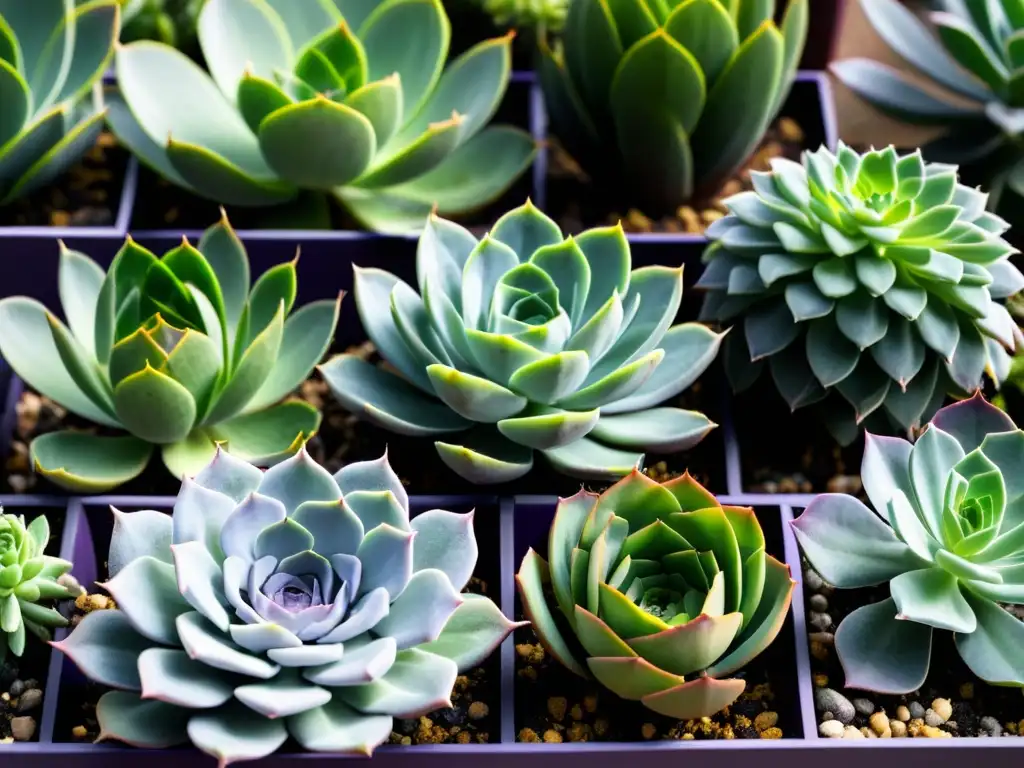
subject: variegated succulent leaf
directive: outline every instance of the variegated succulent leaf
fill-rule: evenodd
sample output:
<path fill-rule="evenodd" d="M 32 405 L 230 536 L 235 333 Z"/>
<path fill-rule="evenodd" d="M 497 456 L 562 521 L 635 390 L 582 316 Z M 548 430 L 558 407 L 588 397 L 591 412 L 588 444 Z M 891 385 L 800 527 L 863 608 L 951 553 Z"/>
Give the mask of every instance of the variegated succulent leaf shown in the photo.
<path fill-rule="evenodd" d="M 717 0 L 570 3 L 558 42 L 542 41 L 539 75 L 553 132 L 592 178 L 601 179 L 613 189 L 621 185 L 630 202 L 655 215 L 672 212 L 695 197 L 714 195 L 756 149 L 790 91 L 808 32 L 809 0 L 789 0 L 784 5 L 773 0 Z M 776 11 L 783 11 L 780 24 L 775 24 Z"/>
<path fill-rule="evenodd" d="M 766 553 L 764 534 L 752 509 L 723 505 L 687 473 L 662 485 L 635 471 L 599 495 L 584 491 L 559 501 L 547 542 L 547 562 L 531 548 L 524 559 L 516 579 L 525 614 L 546 649 L 575 674 L 593 677 L 619 697 L 640 702 L 657 713 L 681 720 L 709 716 L 733 703 L 746 688 L 743 679 L 729 677 L 764 650 L 775 639 L 787 616 L 795 583 L 787 567 Z"/>
<path fill-rule="evenodd" d="M 325 0 L 207 0 L 198 19 L 198 37 L 210 74 L 170 46 L 143 41 L 120 47 L 115 58 L 119 86 L 108 95 L 110 125 L 122 142 L 170 181 L 203 197 L 238 206 L 269 206 L 294 202 L 301 191 L 333 194 L 365 228 L 385 232 L 419 231 L 433 206 L 446 214 L 463 213 L 497 198 L 531 163 L 536 147 L 528 133 L 508 126 L 486 127 L 501 101 L 510 80 L 510 36 L 483 41 L 446 66 L 451 26 L 440 0 L 380 1 L 338 4 Z"/>
<path fill-rule="evenodd" d="M 852 496 L 823 493 L 791 525 L 808 561 L 828 583 L 843 589 L 889 583 L 890 598 L 854 610 L 841 623 L 834 636 L 848 687 L 896 694 L 909 693 L 922 685 L 928 673 L 933 630 L 952 631 L 960 656 L 976 676 L 992 684 L 1024 687 L 1024 665 L 1014 649 L 1024 638 L 1024 624 L 1002 605 L 1024 603 L 1024 486 L 1021 463 L 1024 451 L 1024 433 L 1002 412 L 978 395 L 940 410 L 914 445 L 900 438 L 867 435 L 861 475 L 871 508 Z"/>
<path fill-rule="evenodd" d="M 349 464 L 333 476 L 302 451 L 264 472 L 222 450 L 194 479 L 185 479 L 171 515 L 153 511 L 117 513 L 109 554 L 110 579 L 104 585 L 119 609 L 90 613 L 58 647 L 92 680 L 118 689 L 101 697 L 96 713 L 103 735 L 138 746 L 160 748 L 188 742 L 226 763 L 267 756 L 291 737 L 309 751 L 369 754 L 390 736 L 394 717 L 411 718 L 448 705 L 457 674 L 481 664 L 515 627 L 487 597 L 461 593 L 473 573 L 478 553 L 471 512 L 463 515 L 434 508 L 410 519 L 409 497 L 386 458 Z"/>
<path fill-rule="evenodd" d="M 50 537 L 50 530 L 45 515 L 38 516 L 27 525 L 24 516 L 4 512 L 0 506 L 0 663 L 10 654 L 19 657 L 24 654 L 28 633 L 44 641 L 49 640 L 53 629 L 67 626 L 68 622 L 52 605 L 54 600 L 76 597 L 75 593 L 58 580 L 72 568 L 72 563 L 44 554 Z"/>
<path fill-rule="evenodd" d="M 722 337 L 697 322 L 673 325 L 683 296 L 682 269 L 652 266 L 632 270 L 629 244 L 620 226 L 594 229 L 567 238 L 553 221 L 529 202 L 501 217 L 490 232 L 480 240 L 460 226 L 433 215 L 419 241 L 417 256 L 418 291 L 384 270 L 355 268 L 354 297 L 364 330 L 380 354 L 400 375 L 379 368 L 352 354 L 338 355 L 320 368 L 335 397 L 353 413 L 399 434 L 437 437 L 435 447 L 446 464 L 473 483 L 497 483 L 515 479 L 529 472 L 537 449 L 561 472 L 584 478 L 618 479 L 643 463 L 643 451 L 666 453 L 691 448 L 715 426 L 703 413 L 658 405 L 676 396 L 697 379 L 715 357 Z"/>
<path fill-rule="evenodd" d="M 341 298 L 314 302 L 291 314 L 296 294 L 295 261 L 272 267 L 251 284 L 247 252 L 225 217 L 205 232 L 197 247 L 186 241 L 160 258 L 128 237 L 106 272 L 86 255 L 61 247 L 58 281 L 66 325 L 33 298 L 11 297 L 0 300 L 0 353 L 25 382 L 72 412 L 103 427 L 123 430 L 128 434 L 111 436 L 71 431 L 50 432 L 33 439 L 29 450 L 36 469 L 61 487 L 97 494 L 126 482 L 143 472 L 157 446 L 166 469 L 179 478 L 198 471 L 209 462 L 219 444 L 227 445 L 239 457 L 267 467 L 294 453 L 319 428 L 320 412 L 303 400 L 285 400 L 306 378 L 328 349 L 337 323 Z"/>
<path fill-rule="evenodd" d="M 706 291 L 701 319 L 742 325 L 726 341 L 726 369 L 735 390 L 750 385 L 767 363 L 776 386 L 792 409 L 822 403 L 827 425 L 842 444 L 854 441 L 865 418 L 874 417 L 881 432 L 894 423 L 906 431 L 924 424 L 942 404 L 947 392 L 965 397 L 982 385 L 986 374 L 998 382 L 1006 376 L 1011 354 L 1020 343 L 1020 332 L 1003 303 L 1024 287 L 1024 276 L 1008 259 L 1017 251 L 1002 237 L 1010 225 L 986 209 L 987 194 L 959 183 L 956 166 L 924 162 L 920 151 L 901 156 L 891 147 L 861 154 L 841 144 L 836 155 L 824 148 L 803 155 L 801 164 L 781 158 L 772 161 L 771 171 L 753 173 L 754 189 L 727 199 L 729 214 L 710 227 L 705 271 L 697 285 Z"/>
<path fill-rule="evenodd" d="M 118 0 L 40 0 L 31 4 L 8 0 L 0 3 L 0 91 L 3 95 L 3 108 L 0 117 L 0 205 L 7 204 L 53 182 L 95 145 L 104 124 L 104 110 L 95 88 L 111 60 L 120 25 Z"/>

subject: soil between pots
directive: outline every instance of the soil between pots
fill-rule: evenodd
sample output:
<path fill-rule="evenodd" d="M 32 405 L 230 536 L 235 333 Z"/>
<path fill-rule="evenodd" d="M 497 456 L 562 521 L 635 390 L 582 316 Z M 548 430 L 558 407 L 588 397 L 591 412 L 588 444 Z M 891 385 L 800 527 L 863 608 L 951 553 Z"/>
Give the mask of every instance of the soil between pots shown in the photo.
<path fill-rule="evenodd" d="M 1024 736 L 1024 698 L 1018 688 L 991 686 L 977 679 L 960 658 L 949 632 L 935 630 L 928 678 L 918 691 L 901 697 L 843 688 L 844 676 L 834 649 L 834 631 L 843 618 L 856 608 L 888 597 L 888 586 L 839 591 L 824 583 L 804 560 L 804 596 L 806 605 L 815 706 L 820 736 L 847 739 L 903 737 L 927 738 Z"/>
<path fill-rule="evenodd" d="M 0 228 L 10 226 L 91 227 L 111 227 L 116 220 L 129 154 L 118 146 L 112 134 L 104 131 L 82 160 L 51 184 L 0 209 Z"/>

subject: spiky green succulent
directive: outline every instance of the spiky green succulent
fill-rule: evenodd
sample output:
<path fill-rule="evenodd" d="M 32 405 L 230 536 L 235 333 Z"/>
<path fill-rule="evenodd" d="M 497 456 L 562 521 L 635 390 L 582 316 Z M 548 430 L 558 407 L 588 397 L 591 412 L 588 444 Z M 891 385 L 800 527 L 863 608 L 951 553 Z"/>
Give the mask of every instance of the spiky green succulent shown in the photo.
<path fill-rule="evenodd" d="M 94 0 L 77 3 L 73 0 L 0 0 L 0 206 L 52 183 L 87 152 L 94 145 L 102 129 L 105 115 L 98 92 L 94 91 L 113 54 L 120 24 L 118 0 Z"/>
<path fill-rule="evenodd" d="M 384 232 L 419 231 L 434 204 L 446 216 L 467 212 L 497 198 L 529 165 L 536 149 L 528 133 L 506 126 L 485 128 L 504 96 L 511 74 L 510 36 L 481 42 L 445 68 L 451 29 L 440 0 L 376 0 L 336 4 L 330 0 L 208 0 L 199 17 L 199 40 L 210 74 L 170 46 L 144 41 L 119 47 L 116 57 L 118 88 L 108 95 L 110 126 L 124 144 L 171 182 L 220 203 L 244 206 L 268 206 L 294 201 L 301 191 L 333 194 L 366 228 Z"/>
<path fill-rule="evenodd" d="M 564 25 L 571 0 L 479 0 L 484 11 L 490 15 L 497 26 L 510 26 L 520 29 L 542 28 L 554 32 L 560 31 Z"/>
<path fill-rule="evenodd" d="M 24 654 L 28 632 L 43 640 L 49 640 L 53 629 L 67 626 L 68 622 L 62 615 L 47 604 L 54 600 L 74 597 L 75 593 L 57 581 L 73 567 L 71 562 L 43 554 L 51 536 L 48 522 L 42 513 L 26 526 L 24 516 L 6 513 L 0 505 L 0 662 L 3 662 L 9 652 L 18 658 Z"/>
<path fill-rule="evenodd" d="M 220 765 L 267 756 L 291 737 L 307 751 L 368 754 L 391 735 L 393 717 L 411 718 L 448 705 L 457 674 L 481 664 L 515 627 L 486 596 L 459 593 L 473 574 L 478 554 L 472 515 L 432 509 L 410 519 L 408 494 L 386 459 L 350 464 L 332 476 L 302 452 L 264 472 L 221 451 L 194 479 L 185 479 L 171 515 L 153 511 L 116 513 L 106 587 L 119 609 L 91 612 L 58 647 L 94 681 L 117 690 L 102 695 L 95 710 L 103 735 L 141 747 L 164 748 L 189 743 L 218 758 Z"/>
<path fill-rule="evenodd" d="M 830 68 L 837 78 L 867 102 L 889 115 L 910 124 L 947 127 L 945 134 L 924 148 L 929 159 L 952 162 L 978 169 L 993 197 L 998 199 L 1005 184 L 1018 194 L 1024 194 L 1024 154 L 1020 149 L 1024 126 L 1024 3 L 1020 0 L 932 0 L 930 6 L 941 9 L 928 14 L 931 28 L 899 0 L 860 0 L 864 14 L 881 38 L 920 75 L 915 81 L 894 68 L 869 59 L 857 58 L 834 62 Z M 923 88 L 919 83 L 922 75 L 931 81 L 932 88 Z"/>
<path fill-rule="evenodd" d="M 1024 624 L 1000 604 L 1024 604 L 1024 434 L 1009 418 L 978 395 L 940 410 L 914 445 L 902 439 L 868 435 L 861 472 L 864 487 L 873 509 L 851 496 L 823 493 L 791 525 L 809 562 L 827 582 L 841 589 L 889 584 L 890 598 L 853 610 L 835 631 L 835 649 L 844 669 L 847 687 L 904 695 L 921 687 L 928 673 L 934 630 L 952 631 L 961 658 L 977 677 L 991 684 L 1024 687 L 1024 657 L 1018 652 L 1024 642 Z"/>
<path fill-rule="evenodd" d="M 656 406 L 688 388 L 715 358 L 722 336 L 697 323 L 674 324 L 683 292 L 682 268 L 648 267 L 631 270 L 630 247 L 620 226 L 594 229 L 566 239 L 556 224 L 529 202 L 503 216 L 481 241 L 457 224 L 432 216 L 419 241 L 416 266 L 420 293 L 385 270 L 355 268 L 355 298 L 364 329 L 380 354 L 400 375 L 378 368 L 354 354 L 339 355 L 320 367 L 334 395 L 348 410 L 394 432 L 415 436 L 441 436 L 434 445 L 445 464 L 473 483 L 498 483 L 515 479 L 529 473 L 537 449 L 561 472 L 584 478 L 617 479 L 642 463 L 644 450 L 665 453 L 691 448 L 715 426 L 700 412 Z"/>
<path fill-rule="evenodd" d="M 784 624 L 795 584 L 788 567 L 766 553 L 763 531 L 752 509 L 724 505 L 687 474 L 661 485 L 636 471 L 599 495 L 584 491 L 559 501 L 548 538 L 548 562 L 530 548 L 516 578 L 525 613 L 546 649 L 571 671 L 584 677 L 592 676 L 624 700 L 638 700 L 657 713 L 681 720 L 709 716 L 732 704 L 745 689 L 744 679 L 728 677 L 751 661 L 773 641 Z M 549 585 L 554 599 L 546 597 Z"/>
<path fill-rule="evenodd" d="M 1021 334 L 1002 302 L 1024 288 L 1024 276 L 1008 259 L 1016 250 L 1001 237 L 1009 225 L 985 209 L 988 195 L 959 183 L 955 166 L 924 163 L 920 151 L 900 157 L 893 148 L 859 154 L 841 143 L 836 156 L 826 149 L 804 153 L 801 164 L 780 158 L 772 161 L 772 171 L 752 173 L 753 189 L 727 199 L 729 214 L 708 228 L 712 243 L 703 257 L 707 266 L 697 286 L 707 290 L 701 319 L 742 325 L 727 337 L 724 355 L 727 373 L 736 391 L 750 386 L 767 364 L 775 384 L 792 409 L 823 402 L 826 423 L 840 442 L 849 443 L 859 434 L 858 424 L 871 416 L 881 432 L 890 429 L 883 413 L 905 430 L 919 426 L 937 412 L 947 393 L 964 396 L 982 386 L 985 372 L 998 382 L 1004 379 Z"/>
<path fill-rule="evenodd" d="M 297 399 L 279 402 L 300 385 L 323 356 L 333 337 L 341 299 L 312 302 L 289 317 L 296 295 L 295 261 L 265 271 L 250 289 L 250 268 L 244 247 L 225 218 L 206 231 L 196 248 L 186 241 L 160 258 L 128 238 L 107 272 L 82 253 L 61 248 L 58 282 L 67 326 L 36 300 L 21 296 L 0 299 L 0 352 L 17 374 L 35 390 L 103 428 L 126 430 L 127 435 L 90 434 L 79 431 L 57 431 L 34 438 L 29 449 L 36 469 L 57 484 L 75 491 L 100 492 L 129 481 L 144 470 L 158 445 L 164 466 L 176 477 L 195 473 L 211 459 L 218 443 L 226 443 L 237 456 L 265 467 L 293 453 L 319 428 L 320 414 L 313 406 Z"/>
<path fill-rule="evenodd" d="M 197 44 L 197 33 L 198 15 L 206 0 L 119 0 L 122 7 L 122 24 L 120 42 L 126 43 L 144 39 L 155 40 L 183 51 L 190 51 Z"/>
<path fill-rule="evenodd" d="M 808 0 L 789 0 L 781 28 L 775 25 L 776 0 L 594 0 L 572 3 L 558 44 L 553 47 L 542 42 L 539 74 L 553 133 L 593 179 L 612 185 L 624 184 L 631 201 L 654 213 L 672 211 L 695 196 L 714 195 L 755 150 L 790 90 L 805 42 L 808 25 Z"/>

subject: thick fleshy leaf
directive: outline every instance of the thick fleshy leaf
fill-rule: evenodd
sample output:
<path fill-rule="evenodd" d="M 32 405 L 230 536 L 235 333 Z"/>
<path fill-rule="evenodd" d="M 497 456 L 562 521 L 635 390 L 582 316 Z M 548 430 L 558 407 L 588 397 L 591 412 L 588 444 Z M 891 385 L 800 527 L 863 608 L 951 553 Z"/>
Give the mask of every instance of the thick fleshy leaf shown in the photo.
<path fill-rule="evenodd" d="M 962 658 L 974 674 L 990 684 L 1020 686 L 1024 683 L 1024 672 L 1019 655 L 1014 650 L 1024 631 L 1020 621 L 995 603 L 965 590 L 964 597 L 977 619 L 977 626 L 971 634 L 955 634 L 955 642 Z"/>
<path fill-rule="evenodd" d="M 147 555 L 135 559 L 127 564 L 112 578 L 103 585 L 115 600 L 120 611 L 139 634 L 155 642 L 173 646 L 179 644 L 176 619 L 192 609 L 179 593 L 174 566 Z"/>
<path fill-rule="evenodd" d="M 459 371 L 446 365 L 436 364 L 427 367 L 427 372 L 437 396 L 457 414 L 472 421 L 488 423 L 493 423 L 517 414 L 526 407 L 528 400 L 512 391 L 487 379 Z"/>
<path fill-rule="evenodd" d="M 510 622 L 491 600 L 480 595 L 466 594 L 463 602 L 450 617 L 439 637 L 434 641 L 420 645 L 420 649 L 452 660 L 457 664 L 460 672 L 472 669 L 482 664 L 501 643 L 518 627 L 525 626 L 527 622 Z"/>
<path fill-rule="evenodd" d="M 742 693 L 745 688 L 745 681 L 738 679 L 719 680 L 708 677 L 701 677 L 672 688 L 647 695 L 642 698 L 642 703 L 651 710 L 676 719 L 692 719 L 714 714 L 734 702 Z"/>
<path fill-rule="evenodd" d="M 912 444 L 900 438 L 873 435 L 869 432 L 865 436 L 865 444 L 861 472 L 865 492 L 872 504 L 876 513 L 886 519 L 888 504 L 897 491 L 901 491 L 913 502 L 917 502 L 910 476 L 910 459 Z"/>
<path fill-rule="evenodd" d="M 331 692 L 308 683 L 301 679 L 296 672 L 288 670 L 265 682 L 240 686 L 234 690 L 235 697 L 252 710 L 271 720 L 296 714 L 321 707 L 331 700 Z"/>
<path fill-rule="evenodd" d="M 138 655 L 138 670 L 141 683 L 141 697 L 189 709 L 208 709 L 220 706 L 231 699 L 237 680 L 228 674 L 220 672 L 192 659 L 182 650 L 165 648 L 151 648 Z"/>
<path fill-rule="evenodd" d="M 337 754 L 357 754 L 369 757 L 376 746 L 385 742 L 391 734 L 393 719 L 386 715 L 367 715 L 336 699 L 317 709 L 312 709 L 289 718 L 287 725 L 289 733 L 305 750 Z"/>
<path fill-rule="evenodd" d="M 220 532 L 220 546 L 225 557 L 237 557 L 251 564 L 254 560 L 254 545 L 261 531 L 268 526 L 284 519 L 287 514 L 286 506 L 279 500 L 260 493 L 252 492 L 225 518 Z"/>
<path fill-rule="evenodd" d="M 181 644 L 191 659 L 199 661 L 208 666 L 225 671 L 265 680 L 273 677 L 280 671 L 278 667 L 239 649 L 222 633 L 209 623 L 198 613 L 193 611 L 181 614 L 175 622 Z"/>
<path fill-rule="evenodd" d="M 402 592 L 394 600 L 387 616 L 378 623 L 374 629 L 375 634 L 394 638 L 400 651 L 437 640 L 449 619 L 463 601 L 443 571 L 431 568 L 415 572 Z"/>
<path fill-rule="evenodd" d="M 225 607 L 228 602 L 223 593 L 223 576 L 220 566 L 206 548 L 205 543 L 198 541 L 179 543 L 171 547 L 179 591 L 181 595 L 190 605 L 201 613 L 222 631 L 227 631 L 230 623 L 230 618 Z"/>
<path fill-rule="evenodd" d="M 909 693 L 919 688 L 925 682 L 931 657 L 932 635 L 931 627 L 911 621 L 898 620 L 895 602 L 890 598 L 879 602 L 857 608 L 843 620 L 835 633 L 836 650 L 844 670 L 847 687 L 897 695 Z M 890 650 L 884 654 L 877 653 L 879 646 Z"/>
<path fill-rule="evenodd" d="M 315 407 L 304 401 L 293 399 L 257 411 L 236 416 L 207 430 L 212 437 L 220 442 L 236 457 L 257 466 L 271 466 L 294 455 L 317 432 L 322 417 Z M 175 462 L 184 474 L 190 474 L 203 466 L 207 462 L 199 463 L 206 450 Z"/>
<path fill-rule="evenodd" d="M 232 762 L 262 758 L 277 751 L 288 738 L 284 722 L 263 717 L 254 717 L 251 710 L 239 704 L 233 707 L 222 707 L 209 714 L 198 714 L 189 720 L 187 729 L 189 738 L 194 746 L 217 759 L 221 768 Z"/>
<path fill-rule="evenodd" d="M 113 578 L 129 563 L 141 557 L 151 556 L 167 564 L 173 564 L 171 547 L 172 539 L 172 517 L 165 513 L 152 510 L 124 513 L 112 507 L 114 522 L 107 559 L 107 568 L 109 576 Z"/>
<path fill-rule="evenodd" d="M 698 443 L 717 425 L 700 412 L 664 407 L 613 416 L 602 416 L 591 433 L 593 438 L 623 448 L 663 453 L 669 453 L 688 450 Z"/>
<path fill-rule="evenodd" d="M 978 624 L 974 614 L 960 590 L 958 580 L 954 575 L 939 568 L 930 568 L 907 572 L 893 578 L 890 584 L 892 599 L 898 612 L 897 618 L 959 633 L 972 633 Z"/>
<path fill-rule="evenodd" d="M 378 588 L 384 588 L 393 600 L 404 590 L 412 577 L 413 547 L 414 534 L 397 529 L 385 523 L 367 532 L 356 554 L 363 563 L 363 572 L 360 585 L 359 596 L 364 595 Z"/>
<path fill-rule="evenodd" d="M 528 473 L 533 465 L 533 450 L 509 440 L 492 428 L 480 428 L 457 436 L 456 440 L 436 441 L 434 444 L 439 456 L 446 465 L 462 477 L 476 484 L 502 483 L 517 479 Z"/>
<path fill-rule="evenodd" d="M 119 689 L 133 691 L 141 690 L 138 662 L 140 654 L 155 645 L 136 632 L 122 611 L 95 611 L 87 614 L 72 632 L 64 640 L 54 643 L 54 647 L 74 662 L 88 678 L 100 684 Z"/>
<path fill-rule="evenodd" d="M 259 494 L 271 497 L 281 502 L 287 514 L 292 515 L 301 503 L 312 501 L 335 501 L 340 499 L 342 494 L 330 473 L 310 457 L 304 447 L 292 457 L 268 469 L 264 474 L 258 490 Z"/>
<path fill-rule="evenodd" d="M 417 533 L 413 553 L 413 571 L 417 572 L 427 569 L 436 569 L 446 574 L 456 592 L 462 590 L 471 577 L 477 561 L 478 549 L 473 526 L 474 513 L 457 514 L 438 509 L 434 509 L 422 513 L 411 521 L 411 529 Z"/>
<path fill-rule="evenodd" d="M 41 435 L 30 443 L 31 458 L 34 468 L 57 485 L 76 492 L 95 494 L 112 489 L 137 477 L 148 465 L 153 449 L 149 443 L 132 436 L 98 436 L 87 433 L 60 431 Z"/>
<path fill-rule="evenodd" d="M 409 649 L 399 653 L 390 670 L 381 678 L 363 686 L 339 689 L 335 693 L 336 697 L 364 712 L 372 714 L 383 714 L 404 719 L 415 717 L 438 708 L 451 706 L 450 696 L 458 671 L 456 663 L 447 658 L 416 649 Z"/>
<path fill-rule="evenodd" d="M 120 691 L 109 691 L 102 695 L 96 704 L 96 715 L 100 729 L 96 742 L 114 739 L 138 748 L 166 749 L 188 743 L 186 727 L 188 718 L 191 714 L 187 709 L 161 701 L 149 701 L 141 699 L 139 695 Z"/>

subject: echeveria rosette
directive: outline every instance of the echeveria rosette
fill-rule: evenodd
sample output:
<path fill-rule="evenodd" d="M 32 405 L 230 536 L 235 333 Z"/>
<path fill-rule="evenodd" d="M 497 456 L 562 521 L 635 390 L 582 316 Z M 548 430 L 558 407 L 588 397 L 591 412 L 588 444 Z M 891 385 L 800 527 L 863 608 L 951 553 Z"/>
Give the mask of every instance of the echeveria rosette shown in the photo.
<path fill-rule="evenodd" d="M 526 132 L 509 126 L 486 127 L 504 96 L 511 75 L 511 35 L 479 43 L 446 66 L 451 26 L 440 0 L 365 0 L 357 3 L 326 0 L 207 0 L 198 19 L 198 36 L 209 74 L 173 47 L 143 40 L 119 47 L 115 60 L 119 84 L 107 95 L 111 129 L 141 160 L 177 185 L 220 203 L 243 206 L 271 206 L 295 201 L 301 192 L 332 193 L 365 228 L 386 232 L 419 231 L 434 205 L 445 215 L 463 214 L 496 199 L 531 164 L 536 145 Z"/>
<path fill-rule="evenodd" d="M 822 402 L 826 424 L 842 444 L 854 441 L 865 418 L 878 431 L 888 431 L 890 421 L 907 431 L 929 420 L 948 394 L 965 397 L 983 385 L 986 373 L 998 383 L 1004 379 L 1022 335 L 1002 302 L 1024 288 L 1024 275 L 1008 260 L 1016 251 L 1002 236 L 1009 225 L 986 209 L 986 194 L 959 183 L 955 166 L 923 162 L 920 152 L 899 156 L 893 148 L 859 154 L 841 143 L 836 155 L 824 148 L 803 154 L 802 163 L 773 159 L 771 172 L 752 172 L 753 189 L 727 199 L 728 214 L 708 228 L 712 242 L 703 258 L 707 266 L 697 286 L 707 291 L 700 319 L 742 325 L 727 337 L 722 357 L 734 390 L 747 389 L 768 366 L 776 387 L 793 410 Z"/>
<path fill-rule="evenodd" d="M 978 395 L 940 410 L 914 445 L 900 438 L 867 435 L 861 475 L 872 509 L 850 495 L 826 494 L 817 497 L 792 525 L 809 564 L 829 583 L 839 588 L 859 588 L 888 583 L 891 597 L 859 608 L 843 619 L 835 634 L 836 651 L 844 669 L 847 687 L 897 694 L 908 693 L 922 686 L 928 673 L 934 629 L 952 631 L 961 658 L 978 678 L 996 685 L 1024 686 L 1024 624 L 999 604 L 1024 604 L 1024 435 L 1005 414 Z"/>
<path fill-rule="evenodd" d="M 530 548 L 516 578 L 525 613 L 545 648 L 573 673 L 593 677 L 623 699 L 639 701 L 655 712 L 681 720 L 709 716 L 732 704 L 745 689 L 745 680 L 729 677 L 768 647 L 783 626 L 795 584 L 788 567 L 766 553 L 763 531 L 752 509 L 724 505 L 687 474 L 660 485 L 636 470 L 600 495 L 584 491 L 559 501 L 548 539 L 548 562 Z"/>
<path fill-rule="evenodd" d="M 120 25 L 118 0 L 91 0 L 87 2 L 72 0 L 0 0 L 0 152 L 0 206 L 51 184 L 94 145 L 104 125 L 105 112 L 94 88 L 111 60 Z"/>
<path fill-rule="evenodd" d="M 780 27 L 775 24 L 777 0 L 596 0 L 571 3 L 558 43 L 542 42 L 538 72 L 553 133 L 593 179 L 601 180 L 612 189 L 624 184 L 632 200 L 654 214 L 673 211 L 695 197 L 713 196 L 757 148 L 790 91 L 807 36 L 809 15 L 808 0 L 788 0 Z"/>
<path fill-rule="evenodd" d="M 153 511 L 115 514 L 106 587 L 120 609 L 91 613 L 58 645 L 94 682 L 116 689 L 101 696 L 96 709 L 102 737 L 148 748 L 165 748 L 189 742 L 219 759 L 220 765 L 272 754 L 291 735 L 305 750 L 368 754 L 391 735 L 393 717 L 411 718 L 448 705 L 457 674 L 481 664 L 515 627 L 487 597 L 460 593 L 472 575 L 478 555 L 472 512 L 462 515 L 434 508 L 410 520 L 408 495 L 385 457 L 348 465 L 333 476 L 302 451 L 265 472 L 222 451 L 193 479 L 185 479 L 171 515 Z"/>
<path fill-rule="evenodd" d="M 1024 54 L 1018 42 L 1024 28 L 1024 4 L 1019 0 L 937 0 L 931 4 L 940 10 L 927 14 L 929 24 L 898 0 L 861 0 L 861 7 L 870 24 L 888 46 L 913 68 L 916 80 L 894 68 L 869 59 L 855 58 L 834 62 L 829 66 L 834 75 L 857 95 L 882 112 L 908 124 L 947 128 L 939 137 L 924 148 L 929 159 L 951 162 L 978 169 L 997 204 L 1005 184 L 1018 194 L 1024 193 L 1024 167 L 1019 143 L 1024 132 Z M 931 87 L 921 87 L 923 77 Z"/>
<path fill-rule="evenodd" d="M 683 293 L 682 268 L 648 267 L 631 270 L 630 247 L 620 226 L 594 229 L 566 239 L 556 224 L 529 202 L 503 215 L 482 241 L 454 223 L 432 216 L 419 240 L 417 259 L 418 292 L 395 276 L 380 269 L 355 269 L 354 293 L 363 327 L 379 353 L 399 374 L 383 370 L 352 354 L 339 355 L 320 367 L 334 395 L 348 410 L 394 432 L 414 436 L 441 436 L 434 444 L 445 463 L 464 478 L 479 484 L 512 481 L 530 471 L 536 449 L 565 474 L 594 479 L 617 479 L 642 463 L 644 450 L 665 453 L 689 449 L 716 426 L 701 413 L 657 405 L 678 395 L 706 369 L 717 353 L 722 336 L 695 322 L 673 325 Z"/>
<path fill-rule="evenodd" d="M 0 506 L 0 662 L 3 662 L 9 652 L 18 658 L 24 654 L 28 632 L 43 640 L 50 640 L 52 629 L 66 627 L 68 622 L 61 614 L 46 604 L 50 601 L 75 597 L 75 593 L 60 584 L 58 580 L 72 568 L 71 562 L 43 554 L 51 536 L 49 526 L 44 515 L 39 515 L 27 526 L 24 516 L 5 513 Z"/>
<path fill-rule="evenodd" d="M 304 401 L 286 398 L 303 382 L 328 349 L 337 323 L 341 299 L 312 302 L 290 315 L 296 295 L 295 261 L 270 268 L 250 286 L 250 268 L 245 248 L 225 218 L 205 232 L 196 248 L 187 241 L 159 258 L 129 237 L 106 272 L 84 254 L 61 247 L 58 281 L 66 325 L 33 298 L 11 297 L 0 300 L 0 352 L 17 374 L 38 392 L 103 428 L 126 430 L 125 436 L 59 430 L 36 437 L 29 446 L 34 467 L 54 482 L 73 491 L 101 492 L 131 480 L 144 470 L 157 446 L 164 465 L 177 479 L 196 472 L 208 463 L 221 443 L 239 457 L 265 467 L 293 454 L 319 428 L 320 412 Z"/>

